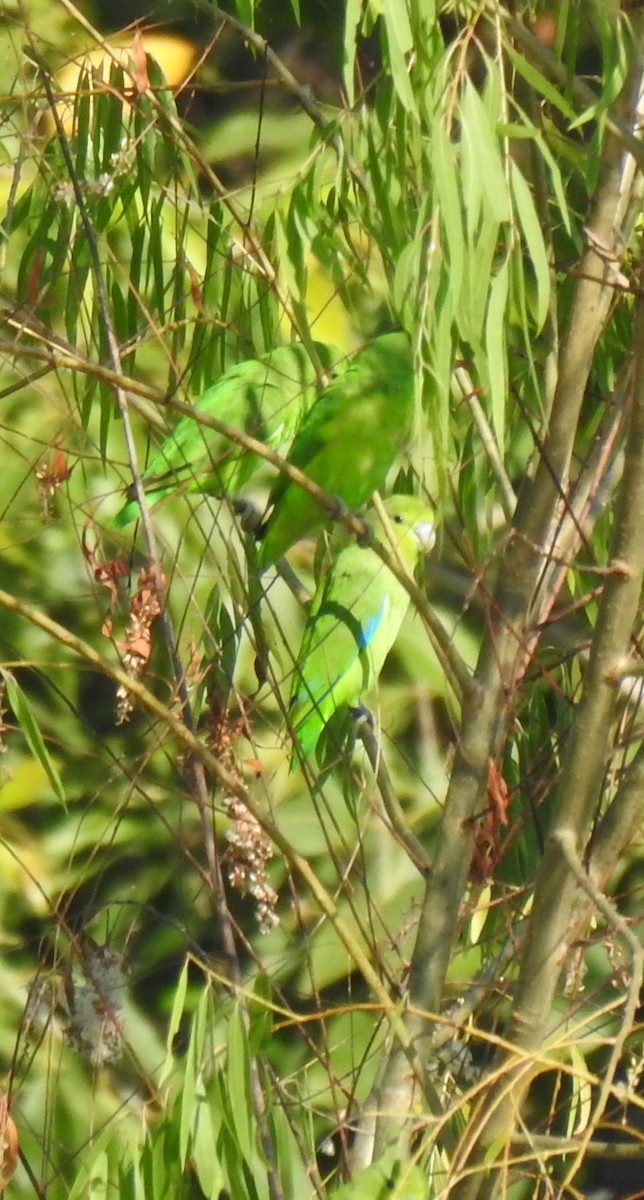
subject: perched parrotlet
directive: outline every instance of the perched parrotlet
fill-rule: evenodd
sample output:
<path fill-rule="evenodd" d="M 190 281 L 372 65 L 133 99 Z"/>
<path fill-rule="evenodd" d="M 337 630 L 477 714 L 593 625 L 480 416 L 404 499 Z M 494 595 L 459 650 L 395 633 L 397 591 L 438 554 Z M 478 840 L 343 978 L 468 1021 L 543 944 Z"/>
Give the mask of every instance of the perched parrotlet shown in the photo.
<path fill-rule="evenodd" d="M 304 415 L 314 402 L 318 393 L 318 381 L 310 357 L 302 343 L 293 343 L 275 348 L 257 359 L 245 360 L 229 369 L 197 399 L 194 405 L 195 413 L 211 416 L 258 439 L 277 452 L 286 452 Z M 146 467 L 142 480 L 150 505 L 178 491 L 221 496 L 237 492 L 260 466 L 263 459 L 188 416 L 183 416 Z M 140 515 L 138 504 L 130 487 L 127 501 L 111 522 L 112 527 L 123 527 Z M 343 356 L 335 347 L 314 343 L 322 367 L 328 374 Z"/>
<path fill-rule="evenodd" d="M 386 658 L 397 637 L 409 604 L 408 592 L 371 547 L 364 547 L 353 541 L 343 547 L 320 580 L 309 613 L 295 670 L 288 713 L 290 726 L 304 755 L 313 756 L 321 734 L 332 716 L 342 707 L 353 707 L 378 679 Z M 435 543 L 434 511 L 425 499 L 405 495 L 393 495 L 383 502 L 388 521 L 384 523 L 374 507 L 364 517 L 378 540 L 387 548 L 393 549 L 412 574 L 422 554 L 429 554 Z"/>
<path fill-rule="evenodd" d="M 374 491 L 382 489 L 387 475 L 398 454 L 409 440 L 413 431 L 415 408 L 415 388 L 413 359 L 410 341 L 405 332 L 394 332 L 379 336 L 355 354 L 337 377 L 321 392 L 298 429 L 288 456 L 288 462 L 302 471 L 326 492 L 336 497 L 350 509 L 357 509 L 368 502 Z M 270 566 L 298 540 L 320 528 L 328 516 L 312 497 L 283 474 L 276 480 L 269 498 L 270 513 L 259 533 L 258 565 L 261 571 Z"/>

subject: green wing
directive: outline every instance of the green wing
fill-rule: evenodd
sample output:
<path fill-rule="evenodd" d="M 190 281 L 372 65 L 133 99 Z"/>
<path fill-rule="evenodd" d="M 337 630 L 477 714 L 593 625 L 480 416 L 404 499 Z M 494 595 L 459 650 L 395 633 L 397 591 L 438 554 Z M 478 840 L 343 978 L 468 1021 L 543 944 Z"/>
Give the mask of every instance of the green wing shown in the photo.
<path fill-rule="evenodd" d="M 277 451 L 289 445 L 300 422 L 317 396 L 317 378 L 305 346 L 295 343 L 274 349 L 258 359 L 247 360 L 231 368 L 194 403 L 195 413 L 213 417 L 262 441 Z M 188 416 L 182 418 L 148 465 L 142 477 L 150 505 L 181 489 L 194 493 L 221 495 L 237 491 L 260 466 L 262 460 Z M 138 516 L 138 505 L 130 490 L 129 499 L 111 523 L 116 527 L 122 527 Z M 325 370 L 329 371 L 341 355 L 335 348 L 316 344 L 316 351 Z"/>
<path fill-rule="evenodd" d="M 322 392 L 299 428 L 287 459 L 327 492 L 337 496 L 351 509 L 359 508 L 368 501 L 374 491 L 381 489 L 396 457 L 411 435 L 414 415 L 414 376 L 410 343 L 406 334 L 398 332 L 381 336 L 356 354 L 341 375 Z M 268 504 L 272 506 L 258 554 L 260 568 L 265 569 L 288 550 L 293 543 L 324 524 L 325 514 L 309 495 L 280 475 L 272 491 Z"/>
<path fill-rule="evenodd" d="M 422 1170 L 413 1160 L 403 1161 L 396 1158 L 396 1149 L 390 1148 L 373 1164 L 357 1172 L 353 1179 L 334 1189 L 332 1193 L 332 1200 L 429 1200 L 429 1180 L 427 1172 Z"/>
<path fill-rule="evenodd" d="M 294 678 L 289 713 L 291 724 L 304 755 L 312 756 L 325 725 L 340 707 L 355 705 L 377 680 L 385 660 L 397 636 L 408 606 L 408 593 L 371 548 L 351 543 L 341 550 L 336 560 L 321 581 L 307 621 Z M 430 552 L 435 540 L 433 513 L 425 501 L 414 497 L 394 496 L 384 502 L 389 528 L 384 526 L 375 510 L 371 509 L 366 518 L 379 539 L 387 546 L 391 534 L 397 552 L 412 571 L 421 554 Z"/>

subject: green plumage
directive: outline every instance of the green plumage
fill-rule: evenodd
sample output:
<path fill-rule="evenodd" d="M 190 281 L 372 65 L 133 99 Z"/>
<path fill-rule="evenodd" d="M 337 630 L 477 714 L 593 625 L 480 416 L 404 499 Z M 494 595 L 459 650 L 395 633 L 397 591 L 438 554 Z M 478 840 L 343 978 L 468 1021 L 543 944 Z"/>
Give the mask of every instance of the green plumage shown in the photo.
<path fill-rule="evenodd" d="M 385 660 L 396 639 L 408 607 L 409 598 L 405 589 L 372 549 L 352 542 L 342 549 L 320 582 L 309 613 L 295 672 L 289 711 L 290 722 L 304 755 L 312 756 L 323 730 L 334 713 L 342 707 L 355 705 L 377 680 Z M 390 535 L 400 558 L 412 572 L 421 555 L 428 553 L 435 543 L 433 511 L 425 500 L 408 496 L 392 496 L 384 502 L 389 528 L 385 527 L 375 509 L 369 510 L 366 519 L 378 540 L 391 547 Z"/>
<path fill-rule="evenodd" d="M 414 375 L 410 341 L 405 333 L 397 332 L 381 336 L 355 354 L 341 375 L 332 381 L 317 399 L 296 435 L 288 459 L 328 493 L 338 496 L 350 509 L 357 509 L 369 500 L 374 491 L 380 490 L 397 455 L 411 436 L 414 416 Z M 273 487 L 269 502 L 272 507 L 258 555 L 260 569 L 266 569 L 300 539 L 324 524 L 325 515 L 316 501 L 282 474 Z"/>
<path fill-rule="evenodd" d="M 211 416 L 262 441 L 276 451 L 287 449 L 303 417 L 318 395 L 316 374 L 304 345 L 295 343 L 274 349 L 258 359 L 246 360 L 231 368 L 194 403 L 195 414 Z M 145 492 L 151 505 L 179 490 L 219 496 L 237 491 L 261 465 L 261 459 L 190 417 L 184 416 L 150 461 L 142 477 Z M 113 527 L 123 527 L 139 515 L 139 509 L 130 487 L 127 501 L 111 523 Z M 316 344 L 316 351 L 325 370 L 329 371 L 341 353 L 334 348 Z"/>

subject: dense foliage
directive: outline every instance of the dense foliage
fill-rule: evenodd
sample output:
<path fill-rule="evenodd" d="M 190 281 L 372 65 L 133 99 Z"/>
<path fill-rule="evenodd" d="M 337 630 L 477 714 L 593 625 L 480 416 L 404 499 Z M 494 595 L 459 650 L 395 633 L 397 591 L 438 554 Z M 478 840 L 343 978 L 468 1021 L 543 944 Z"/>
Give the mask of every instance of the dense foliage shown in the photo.
<path fill-rule="evenodd" d="M 199 40 L 136 30 L 107 41 L 69 2 L 7 11 L 2 24 L 0 436 L 0 716 L 0 1046 L 5 1074 L 2 1176 L 16 1199 L 109 1196 L 293 1200 L 578 1195 L 578 1187 L 640 1179 L 627 1133 L 642 1126 L 640 1002 L 642 720 L 641 590 L 644 562 L 644 333 L 641 262 L 643 17 L 638 4 L 348 0 L 327 10 L 336 52 L 323 60 L 321 5 L 279 5 L 278 51 L 264 37 L 265 6 L 238 0 L 234 14 L 199 4 Z M 386 544 L 364 560 L 402 577 L 411 605 L 377 684 L 364 696 L 374 720 L 342 718 L 342 736 L 326 757 L 299 753 L 290 699 L 312 592 L 338 552 L 353 564 L 370 530 L 336 504 L 347 465 L 357 471 L 390 426 L 374 400 L 373 421 L 334 420 L 340 469 L 288 484 L 324 507 L 328 527 L 289 549 L 288 564 L 261 570 L 254 534 L 298 424 L 326 386 L 337 392 L 358 348 L 399 327 L 408 335 L 415 419 L 401 456 L 385 454 L 384 493 L 413 493 L 437 516 L 438 545 L 414 578 Z M 256 402 L 257 360 L 296 343 L 283 424 L 276 379 L 269 422 L 259 427 L 224 397 L 221 380 L 245 378 L 244 406 Z M 230 423 L 237 456 L 222 485 L 220 454 Z M 166 487 L 163 462 L 183 455 L 175 486 Z M 169 444 L 178 420 L 194 424 L 194 437 Z"/>

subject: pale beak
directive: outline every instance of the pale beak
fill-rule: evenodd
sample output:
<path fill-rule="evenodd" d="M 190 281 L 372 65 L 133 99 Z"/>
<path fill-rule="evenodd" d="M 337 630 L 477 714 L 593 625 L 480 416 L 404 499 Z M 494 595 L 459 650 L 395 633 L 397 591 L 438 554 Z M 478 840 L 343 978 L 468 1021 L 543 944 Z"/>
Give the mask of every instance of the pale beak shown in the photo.
<path fill-rule="evenodd" d="M 435 545 L 436 539 L 436 534 L 434 526 L 431 522 L 423 521 L 414 526 L 414 533 L 418 541 L 422 554 L 429 554 Z"/>

